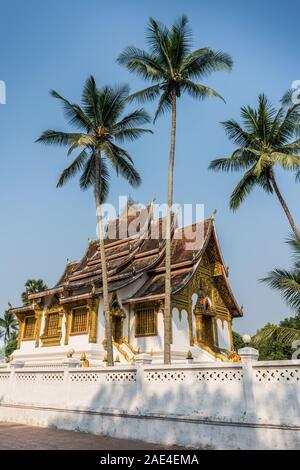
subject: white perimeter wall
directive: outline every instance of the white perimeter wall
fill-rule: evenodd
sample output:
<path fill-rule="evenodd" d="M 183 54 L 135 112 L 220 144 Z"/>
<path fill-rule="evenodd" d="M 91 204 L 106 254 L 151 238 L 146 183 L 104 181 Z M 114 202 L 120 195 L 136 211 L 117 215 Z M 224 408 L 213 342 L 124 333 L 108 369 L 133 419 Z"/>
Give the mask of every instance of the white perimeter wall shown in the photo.
<path fill-rule="evenodd" d="M 76 369 L 61 365 L 0 369 L 0 421 L 11 421 L 79 430 L 125 438 L 139 439 L 167 444 L 176 444 L 198 448 L 235 449 L 300 449 L 300 361 L 283 361 L 261 362 L 248 360 L 241 363 L 195 364 L 184 364 L 168 366 L 147 365 Z"/>

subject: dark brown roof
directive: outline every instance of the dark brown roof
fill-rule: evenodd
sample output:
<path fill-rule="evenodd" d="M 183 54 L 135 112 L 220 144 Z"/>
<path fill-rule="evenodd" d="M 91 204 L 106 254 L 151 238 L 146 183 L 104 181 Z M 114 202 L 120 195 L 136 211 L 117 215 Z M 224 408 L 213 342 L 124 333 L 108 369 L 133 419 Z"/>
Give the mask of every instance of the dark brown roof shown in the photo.
<path fill-rule="evenodd" d="M 165 218 L 154 219 L 151 211 L 148 207 L 144 215 L 142 211 L 129 214 L 127 221 L 122 217 L 108 223 L 106 232 L 110 234 L 105 240 L 105 249 L 107 264 L 109 287 L 110 292 L 117 290 L 130 284 L 145 274 L 147 275 L 144 285 L 127 301 L 132 302 L 142 301 L 151 297 L 164 297 L 165 245 Z M 79 261 L 68 263 L 62 276 L 54 288 L 28 297 L 32 300 L 56 294 L 60 296 L 60 302 L 64 303 L 101 294 L 102 288 L 101 264 L 98 241 L 90 241 L 83 258 Z M 188 228 L 194 232 L 203 234 L 200 245 L 192 249 L 188 246 L 190 234 L 186 235 L 187 228 L 175 229 L 173 219 L 172 236 L 172 290 L 174 294 L 183 288 L 193 274 L 210 240 L 213 239 L 214 249 L 219 260 L 223 263 L 212 218 L 193 225 Z M 228 281 L 224 278 L 224 282 L 232 300 L 232 309 L 240 315 L 240 310 L 237 305 L 229 286 Z M 134 225 L 138 225 L 138 234 L 134 235 L 129 231 Z M 114 221 L 116 225 L 116 234 L 113 229 Z M 150 234 L 155 234 L 155 238 L 150 238 Z M 135 219 L 143 222 L 138 224 Z"/>

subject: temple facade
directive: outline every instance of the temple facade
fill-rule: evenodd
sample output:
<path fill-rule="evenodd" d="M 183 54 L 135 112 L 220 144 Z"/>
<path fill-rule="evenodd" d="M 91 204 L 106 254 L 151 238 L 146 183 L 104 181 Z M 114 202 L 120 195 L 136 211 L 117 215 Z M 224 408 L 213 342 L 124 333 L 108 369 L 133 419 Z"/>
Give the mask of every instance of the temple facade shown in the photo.
<path fill-rule="evenodd" d="M 114 360 L 130 364 L 139 353 L 150 353 L 153 362 L 163 362 L 165 250 L 164 218 L 154 218 L 151 210 L 144 213 L 132 205 L 124 216 L 109 222 L 106 227 L 105 248 L 108 274 L 114 355 Z M 223 260 L 217 236 L 213 217 L 190 226 L 190 233 L 196 234 L 201 242 L 193 246 L 186 237 L 186 228 L 176 228 L 174 220 L 172 228 L 172 306 L 171 343 L 172 361 L 180 362 L 186 359 L 189 350 L 196 361 L 224 361 L 233 359 L 232 320 L 243 315 L 229 286 L 228 271 Z M 98 241 L 90 241 L 82 259 L 68 263 L 61 278 L 53 288 L 29 296 L 31 304 L 10 310 L 17 316 L 19 324 L 18 348 L 13 355 L 13 360 L 27 364 L 40 363 L 58 363 L 69 357 L 80 359 L 84 354 L 91 365 L 106 364 L 106 344 L 103 308 L 101 266 Z"/>

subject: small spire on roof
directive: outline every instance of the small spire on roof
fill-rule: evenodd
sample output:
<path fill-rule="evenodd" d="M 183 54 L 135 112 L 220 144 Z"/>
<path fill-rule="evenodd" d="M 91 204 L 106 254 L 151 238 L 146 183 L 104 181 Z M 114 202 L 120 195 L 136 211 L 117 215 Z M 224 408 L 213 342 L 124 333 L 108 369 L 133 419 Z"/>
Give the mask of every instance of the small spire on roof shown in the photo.
<path fill-rule="evenodd" d="M 210 216 L 211 220 L 215 220 L 215 214 L 217 213 L 217 209 L 216 208 L 212 211 L 211 218 Z"/>

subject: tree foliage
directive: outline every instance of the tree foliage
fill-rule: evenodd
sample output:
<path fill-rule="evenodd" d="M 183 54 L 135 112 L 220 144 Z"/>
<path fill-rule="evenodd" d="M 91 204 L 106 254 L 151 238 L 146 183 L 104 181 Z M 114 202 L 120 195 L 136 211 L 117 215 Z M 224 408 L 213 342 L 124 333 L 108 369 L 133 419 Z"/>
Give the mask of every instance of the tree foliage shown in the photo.
<path fill-rule="evenodd" d="M 65 116 L 71 127 L 79 132 L 66 132 L 46 129 L 36 141 L 46 145 L 68 146 L 68 156 L 77 151 L 79 152 L 72 162 L 62 173 L 56 186 L 61 187 L 76 175 L 80 173 L 80 188 L 85 190 L 91 187 L 95 190 L 95 184 L 99 186 L 102 203 L 106 198 L 109 191 L 109 183 L 110 177 L 108 165 L 110 164 L 117 174 L 121 174 L 132 186 L 138 186 L 141 181 L 141 177 L 134 167 L 131 155 L 120 145 L 127 141 L 136 140 L 144 134 L 153 131 L 140 127 L 150 121 L 150 117 L 142 108 L 134 110 L 128 114 L 124 115 L 126 105 L 129 94 L 129 89 L 127 85 L 97 87 L 94 77 L 90 76 L 86 81 L 82 94 L 81 105 L 72 103 L 52 89 L 51 95 L 62 103 Z M 100 158 L 100 179 L 96 182 L 96 158 Z"/>
<path fill-rule="evenodd" d="M 259 187 L 269 194 L 276 193 L 288 218 L 294 233 L 300 238 L 299 232 L 296 227 L 292 217 L 278 187 L 274 173 L 274 168 L 279 167 L 285 170 L 292 171 L 296 174 L 296 180 L 300 179 L 300 141 L 299 137 L 300 119 L 300 104 L 294 105 L 286 109 L 283 105 L 277 111 L 271 104 L 265 95 L 261 94 L 258 99 L 258 105 L 257 110 L 247 105 L 241 108 L 242 125 L 234 120 L 229 120 L 222 123 L 229 138 L 237 146 L 231 156 L 214 160 L 209 164 L 209 169 L 217 171 L 230 172 L 244 172 L 243 176 L 233 191 L 230 198 L 230 206 L 231 210 L 237 210 L 243 202 L 250 194 L 255 187 Z"/>
<path fill-rule="evenodd" d="M 287 241 L 292 248 L 293 266 L 290 270 L 276 268 L 261 280 L 268 284 L 273 289 L 279 292 L 286 303 L 296 314 L 300 315 L 300 242 L 295 236 Z"/>
<path fill-rule="evenodd" d="M 172 93 L 174 92 L 178 98 L 185 92 L 193 98 L 201 100 L 210 96 L 224 99 L 216 90 L 196 81 L 205 77 L 215 71 L 231 71 L 233 61 L 229 55 L 222 51 L 216 51 L 208 47 L 192 49 L 193 40 L 187 17 L 183 14 L 170 28 L 151 17 L 146 32 L 146 39 L 149 50 L 144 50 L 131 45 L 125 49 L 118 58 L 118 62 L 126 67 L 129 71 L 134 73 L 144 80 L 151 82 L 151 86 L 131 94 L 130 99 L 143 103 L 147 101 L 152 101 L 159 98 L 158 104 L 153 121 L 172 109 Z"/>
<path fill-rule="evenodd" d="M 299 325 L 299 321 L 292 318 L 286 319 L 278 325 L 269 323 L 257 331 L 256 335 L 252 338 L 251 345 L 259 350 L 259 360 L 276 360 L 291 359 L 294 351 L 293 344 L 294 341 L 300 340 L 300 328 L 292 328 L 284 325 L 290 324 Z"/>
<path fill-rule="evenodd" d="M 245 345 L 241 335 L 237 332 L 234 331 L 232 332 L 233 340 L 234 349 L 237 353 L 238 349 L 239 349 L 244 347 Z"/>
<path fill-rule="evenodd" d="M 4 343 L 7 344 L 12 334 L 17 331 L 18 327 L 18 324 L 16 319 L 14 315 L 11 314 L 9 309 L 4 312 L 4 313 L 0 318 L 0 332 L 1 330 L 4 338 Z"/>
<path fill-rule="evenodd" d="M 48 289 L 47 285 L 46 285 L 42 279 L 34 280 L 35 279 L 30 279 L 26 281 L 25 286 L 25 291 L 21 294 L 23 305 L 27 305 L 31 303 L 31 302 L 28 298 L 29 293 L 30 294 L 35 294 L 41 292 Z"/>

